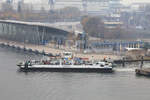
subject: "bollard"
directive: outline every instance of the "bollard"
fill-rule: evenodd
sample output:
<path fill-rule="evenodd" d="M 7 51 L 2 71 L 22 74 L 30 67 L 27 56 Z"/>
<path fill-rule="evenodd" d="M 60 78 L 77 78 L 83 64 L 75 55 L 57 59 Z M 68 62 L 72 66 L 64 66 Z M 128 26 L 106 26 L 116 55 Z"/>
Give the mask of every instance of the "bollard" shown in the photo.
<path fill-rule="evenodd" d="M 141 63 L 140 68 L 142 69 L 144 61 L 143 63 L 143 55 L 141 58 Z"/>
<path fill-rule="evenodd" d="M 23 51 L 27 51 L 27 50 L 24 46 Z"/>
<path fill-rule="evenodd" d="M 123 56 L 122 65 L 124 68 L 125 66 L 125 58 Z"/>

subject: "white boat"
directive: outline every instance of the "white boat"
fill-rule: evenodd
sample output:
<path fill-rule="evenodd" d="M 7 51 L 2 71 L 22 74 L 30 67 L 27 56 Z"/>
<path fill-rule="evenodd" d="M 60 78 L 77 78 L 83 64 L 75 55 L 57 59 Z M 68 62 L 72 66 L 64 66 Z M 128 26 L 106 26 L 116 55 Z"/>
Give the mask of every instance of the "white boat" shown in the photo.
<path fill-rule="evenodd" d="M 104 61 L 93 63 L 93 61 L 91 61 L 87 60 L 87 58 L 83 60 L 84 59 L 77 60 L 76 61 L 74 57 L 73 59 L 73 54 L 70 52 L 64 52 L 62 56 L 57 58 L 57 57 L 52 58 L 48 57 L 50 58 L 45 58 L 40 61 L 31 60 L 29 61 L 22 62 L 17 65 L 18 67 L 19 65 L 20 69 L 27 70 L 37 70 L 54 71 L 58 71 L 56 72 L 65 71 L 70 72 L 74 71 L 79 72 L 85 71 L 86 72 L 100 72 L 98 71 L 107 72 L 112 72 L 112 64 L 108 62 L 104 62 Z"/>
<path fill-rule="evenodd" d="M 64 64 L 60 61 L 61 62 L 57 62 L 57 61 L 52 63 L 46 62 L 48 63 L 44 63 L 41 61 L 25 61 L 27 62 L 18 63 L 20 64 L 16 65 L 20 67 L 20 69 L 27 70 L 37 70 L 41 71 L 39 70 L 43 71 L 41 70 L 50 71 L 59 72 L 63 71 L 68 72 L 110 72 L 114 71 L 112 69 L 112 64 L 105 62 L 100 62 L 93 64 L 95 63 L 91 64 L 80 64 L 78 65 L 73 63 L 71 64 Z"/>

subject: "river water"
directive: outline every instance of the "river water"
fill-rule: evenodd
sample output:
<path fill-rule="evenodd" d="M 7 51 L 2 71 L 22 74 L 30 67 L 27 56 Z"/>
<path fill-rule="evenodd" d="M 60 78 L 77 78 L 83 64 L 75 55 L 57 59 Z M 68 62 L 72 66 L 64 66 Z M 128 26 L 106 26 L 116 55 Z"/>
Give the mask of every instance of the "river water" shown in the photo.
<path fill-rule="evenodd" d="M 26 53 L 4 48 L 0 48 L 0 100 L 150 100 L 150 78 L 136 76 L 133 68 L 129 66 L 126 68 L 120 68 L 122 67 L 117 68 L 115 72 L 110 74 L 94 73 L 68 73 L 48 72 L 30 72 L 26 73 L 22 72 L 19 71 L 17 66 L 16 65 L 17 62 L 20 61 L 27 59 L 34 58 L 39 59 L 40 57 L 32 54 Z"/>

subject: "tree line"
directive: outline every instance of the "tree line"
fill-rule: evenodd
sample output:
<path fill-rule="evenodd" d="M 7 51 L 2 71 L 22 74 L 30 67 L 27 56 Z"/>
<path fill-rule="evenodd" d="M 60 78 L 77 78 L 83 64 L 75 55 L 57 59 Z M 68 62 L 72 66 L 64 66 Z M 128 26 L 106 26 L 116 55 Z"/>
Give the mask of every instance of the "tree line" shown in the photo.
<path fill-rule="evenodd" d="M 80 20 L 80 17 L 81 13 L 79 9 L 75 7 L 67 7 L 59 9 L 56 9 L 52 11 L 48 11 L 43 8 L 45 7 L 41 7 L 41 9 L 40 10 L 36 10 L 31 7 L 28 6 L 30 5 L 22 5 L 22 8 L 14 9 L 12 5 L 7 3 L 2 3 L 2 6 L 0 10 L 0 19 L 11 19 L 16 20 L 29 21 L 33 21 L 50 22 L 61 21 L 68 20 L 72 20 L 72 19 L 76 20 Z"/>
<path fill-rule="evenodd" d="M 86 32 L 88 36 L 95 37 L 103 39 L 130 39 L 145 38 L 150 37 L 150 35 L 148 31 L 138 30 L 135 29 L 122 27 L 122 26 L 118 24 L 116 27 L 112 28 L 108 28 L 100 16 L 84 16 L 83 18 L 82 16 L 81 23 L 83 27 L 84 32 Z"/>

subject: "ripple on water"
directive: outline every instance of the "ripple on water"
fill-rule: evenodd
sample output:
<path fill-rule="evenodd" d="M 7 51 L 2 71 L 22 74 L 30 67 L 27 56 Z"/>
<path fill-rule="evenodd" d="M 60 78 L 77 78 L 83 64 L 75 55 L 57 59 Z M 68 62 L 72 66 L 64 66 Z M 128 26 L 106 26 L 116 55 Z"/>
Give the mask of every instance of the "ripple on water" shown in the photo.
<path fill-rule="evenodd" d="M 25 54 L 20 52 L 18 53 L 4 48 L 0 49 L 0 69 L 1 67 L 0 74 L 0 99 L 5 100 L 121 100 L 134 100 L 149 100 L 150 96 L 149 97 L 150 85 L 149 87 L 150 82 L 150 78 L 141 77 L 137 77 L 135 74 L 134 70 L 137 65 L 137 64 L 130 65 L 126 64 L 128 66 L 124 68 L 120 67 L 114 68 L 115 72 L 113 73 L 106 73 L 108 74 L 102 73 L 69 73 L 47 72 L 30 72 L 26 73 L 18 71 L 17 72 L 17 68 L 16 64 L 18 60 L 23 60 L 29 58 L 27 57 L 34 58 L 40 58 L 40 56 L 32 55 L 28 53 Z M 146 66 L 149 66 L 149 63 L 145 63 Z"/>

